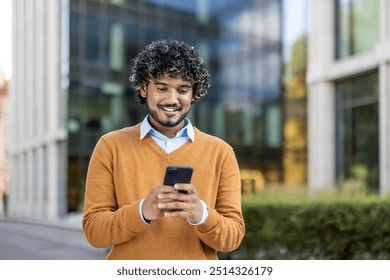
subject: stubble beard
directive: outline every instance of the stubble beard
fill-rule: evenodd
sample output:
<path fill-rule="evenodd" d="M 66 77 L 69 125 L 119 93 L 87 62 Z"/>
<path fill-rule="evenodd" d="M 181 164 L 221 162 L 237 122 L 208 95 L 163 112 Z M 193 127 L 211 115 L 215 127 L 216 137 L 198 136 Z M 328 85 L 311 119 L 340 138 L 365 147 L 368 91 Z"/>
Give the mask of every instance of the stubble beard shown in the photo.
<path fill-rule="evenodd" d="M 167 120 L 163 120 L 160 118 L 159 117 L 157 112 L 152 110 L 149 106 L 147 102 L 146 104 L 146 107 L 149 114 L 153 120 L 154 120 L 159 124 L 166 127 L 173 127 L 177 126 L 185 119 L 189 112 L 189 111 L 181 115 L 179 119 L 175 121 L 168 118 Z M 181 108 L 180 111 L 181 113 Z"/>

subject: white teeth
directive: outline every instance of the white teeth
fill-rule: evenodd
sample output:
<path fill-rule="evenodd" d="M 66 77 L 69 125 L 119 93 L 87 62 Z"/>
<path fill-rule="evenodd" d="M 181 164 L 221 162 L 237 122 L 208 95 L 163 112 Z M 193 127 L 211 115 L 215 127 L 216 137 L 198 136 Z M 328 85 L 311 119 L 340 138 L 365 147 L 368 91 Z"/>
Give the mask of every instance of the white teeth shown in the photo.
<path fill-rule="evenodd" d="M 176 111 L 176 108 L 173 108 L 161 107 L 162 109 L 169 112 L 173 112 Z"/>

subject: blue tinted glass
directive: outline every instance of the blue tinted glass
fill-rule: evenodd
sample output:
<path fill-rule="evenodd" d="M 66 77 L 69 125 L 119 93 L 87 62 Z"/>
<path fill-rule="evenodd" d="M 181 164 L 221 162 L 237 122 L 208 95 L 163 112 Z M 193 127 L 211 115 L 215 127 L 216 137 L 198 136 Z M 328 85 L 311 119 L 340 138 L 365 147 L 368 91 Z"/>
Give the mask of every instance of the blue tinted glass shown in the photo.
<path fill-rule="evenodd" d="M 86 58 L 91 62 L 97 62 L 99 58 L 99 37 L 100 31 L 99 29 L 100 21 L 99 17 L 95 16 L 91 16 L 89 15 L 86 19 L 86 29 L 87 31 L 85 35 L 86 35 L 86 51 L 85 49 Z"/>

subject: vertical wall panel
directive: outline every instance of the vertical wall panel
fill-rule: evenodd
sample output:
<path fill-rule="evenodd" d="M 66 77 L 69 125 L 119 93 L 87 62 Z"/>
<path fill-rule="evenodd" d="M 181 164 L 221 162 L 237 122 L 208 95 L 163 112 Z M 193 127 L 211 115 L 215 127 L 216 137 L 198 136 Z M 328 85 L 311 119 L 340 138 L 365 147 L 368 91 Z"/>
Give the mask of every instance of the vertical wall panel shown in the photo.
<path fill-rule="evenodd" d="M 14 71 L 10 96 L 10 105 L 13 109 L 10 113 L 12 131 L 10 137 L 10 155 L 11 177 L 9 215 L 17 217 L 34 218 L 56 219 L 65 214 L 66 195 L 63 191 L 66 183 L 64 165 L 66 161 L 66 155 L 63 148 L 66 142 L 65 120 L 66 105 L 60 97 L 63 93 L 60 85 L 61 51 L 61 1 L 41 0 L 32 1 L 28 0 L 14 0 L 14 42 L 13 47 L 14 61 Z"/>

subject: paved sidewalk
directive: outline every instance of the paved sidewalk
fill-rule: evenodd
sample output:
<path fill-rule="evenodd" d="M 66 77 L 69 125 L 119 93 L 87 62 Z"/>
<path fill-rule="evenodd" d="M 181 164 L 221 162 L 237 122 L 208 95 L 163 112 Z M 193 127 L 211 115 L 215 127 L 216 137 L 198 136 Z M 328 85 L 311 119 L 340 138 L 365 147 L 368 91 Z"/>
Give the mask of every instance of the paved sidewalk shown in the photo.
<path fill-rule="evenodd" d="M 107 248 L 94 248 L 87 242 L 81 228 L 81 222 L 78 216 L 72 218 L 68 218 L 64 221 L 52 222 L 29 220 L 22 220 L 0 217 L 0 259 L 5 260 L 104 260 L 108 250 Z"/>

